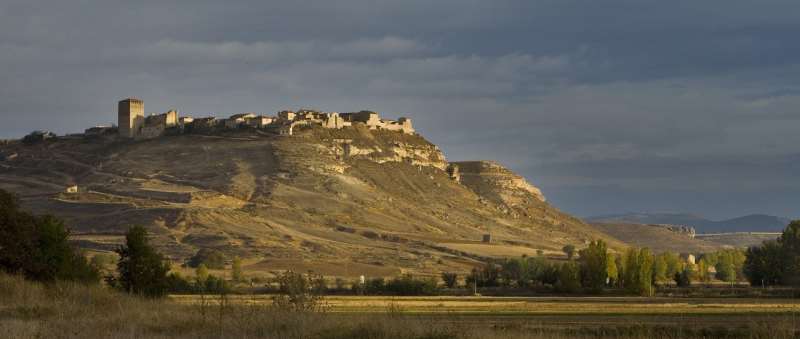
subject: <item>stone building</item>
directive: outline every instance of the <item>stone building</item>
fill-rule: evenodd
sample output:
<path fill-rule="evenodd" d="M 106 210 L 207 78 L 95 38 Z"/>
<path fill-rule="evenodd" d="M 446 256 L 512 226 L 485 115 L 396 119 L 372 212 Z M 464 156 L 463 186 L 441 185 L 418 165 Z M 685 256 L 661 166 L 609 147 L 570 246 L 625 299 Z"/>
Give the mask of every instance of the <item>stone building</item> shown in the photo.
<path fill-rule="evenodd" d="M 292 111 L 285 110 L 283 111 L 278 112 L 278 118 L 285 121 L 294 121 L 297 114 Z"/>
<path fill-rule="evenodd" d="M 118 132 L 121 137 L 132 138 L 136 136 L 144 123 L 144 108 L 143 101 L 136 98 L 128 98 L 118 102 Z"/>
<path fill-rule="evenodd" d="M 192 123 L 194 120 L 194 118 L 190 117 L 180 117 L 178 121 L 178 124 L 182 131 L 187 125 L 188 125 Z"/>
<path fill-rule="evenodd" d="M 340 129 L 347 126 L 351 126 L 351 123 L 346 121 L 336 112 L 332 112 L 328 113 L 323 113 L 323 126 L 326 128 L 336 129 Z"/>
<path fill-rule="evenodd" d="M 225 120 L 225 127 L 230 129 L 234 129 L 238 128 L 242 125 L 245 124 L 247 119 L 251 119 L 257 116 L 253 113 L 243 113 L 239 114 L 235 114 L 231 116 Z"/>
<path fill-rule="evenodd" d="M 245 123 L 249 126 L 256 128 L 262 128 L 273 123 L 276 120 L 272 117 L 264 116 L 263 115 L 259 115 L 251 118 L 247 118 Z"/>
<path fill-rule="evenodd" d="M 215 129 L 219 124 L 218 120 L 214 117 L 206 117 L 204 118 L 198 118 L 194 119 L 189 125 L 191 132 L 202 133 L 207 133 Z"/>
<path fill-rule="evenodd" d="M 361 112 L 347 113 L 342 113 L 341 116 L 344 120 L 352 123 L 356 123 L 356 122 L 365 124 L 368 128 L 373 129 L 378 129 L 383 124 L 378 113 L 370 111 L 359 111 Z"/>
<path fill-rule="evenodd" d="M 365 125 L 370 129 L 374 130 L 383 129 L 381 130 L 398 131 L 407 134 L 412 134 L 415 132 L 410 118 L 400 117 L 397 121 L 381 119 L 378 113 L 371 111 L 359 111 L 361 112 L 345 113 L 340 114 L 341 117 L 345 122 L 350 124 L 355 123 L 361 123 Z"/>

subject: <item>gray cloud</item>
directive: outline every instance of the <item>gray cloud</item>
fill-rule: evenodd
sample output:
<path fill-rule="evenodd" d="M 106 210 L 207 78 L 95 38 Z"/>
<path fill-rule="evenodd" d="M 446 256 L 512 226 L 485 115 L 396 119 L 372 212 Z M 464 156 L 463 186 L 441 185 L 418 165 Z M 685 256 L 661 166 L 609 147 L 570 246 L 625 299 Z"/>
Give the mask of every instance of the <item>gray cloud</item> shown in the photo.
<path fill-rule="evenodd" d="M 369 1 L 365 0 L 270 2 L 256 1 L 81 1 L 77 3 L 5 0 L 0 6 L 0 137 L 18 137 L 38 127 L 66 133 L 114 120 L 115 100 L 132 95 L 144 97 L 148 112 L 174 108 L 196 115 L 278 110 L 303 106 L 342 111 L 366 108 L 414 118 L 419 130 L 443 148 L 450 159 L 497 159 L 530 178 L 562 209 L 581 215 L 637 210 L 666 211 L 688 210 L 714 217 L 734 216 L 748 211 L 797 216 L 798 148 L 800 141 L 800 46 L 795 41 L 800 29 L 800 4 L 795 1 L 635 1 L 619 0 L 596 2 L 573 0 L 501 1 Z"/>

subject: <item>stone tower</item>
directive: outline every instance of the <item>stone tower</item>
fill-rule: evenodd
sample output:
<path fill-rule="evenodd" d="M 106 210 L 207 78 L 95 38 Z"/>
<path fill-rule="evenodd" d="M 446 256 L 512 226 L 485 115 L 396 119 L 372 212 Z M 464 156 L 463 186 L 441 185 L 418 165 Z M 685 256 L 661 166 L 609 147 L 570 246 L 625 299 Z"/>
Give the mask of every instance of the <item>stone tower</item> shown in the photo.
<path fill-rule="evenodd" d="M 144 116 L 143 101 L 135 98 L 128 98 L 118 102 L 118 123 L 119 135 L 123 137 L 133 138 L 137 135 L 144 122 Z"/>

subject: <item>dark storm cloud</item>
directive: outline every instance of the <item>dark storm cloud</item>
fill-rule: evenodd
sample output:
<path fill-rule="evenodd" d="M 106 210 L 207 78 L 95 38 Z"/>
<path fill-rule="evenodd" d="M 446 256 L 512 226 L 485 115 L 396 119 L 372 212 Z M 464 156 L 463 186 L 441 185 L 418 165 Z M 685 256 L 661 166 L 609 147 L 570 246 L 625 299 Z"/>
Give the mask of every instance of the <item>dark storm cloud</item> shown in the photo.
<path fill-rule="evenodd" d="M 445 150 L 450 159 L 493 158 L 511 166 L 539 185 L 556 205 L 580 215 L 636 210 L 691 211 L 714 217 L 732 216 L 749 211 L 798 216 L 797 172 L 800 119 L 800 46 L 800 4 L 796 1 L 625 1 L 544 0 L 532 1 L 266 1 L 97 1 L 49 2 L 4 0 L 0 4 L 0 137 L 18 137 L 33 129 L 46 128 L 62 133 L 79 131 L 90 125 L 114 122 L 115 101 L 128 95 L 144 97 L 148 113 L 175 107 L 184 113 L 221 115 L 246 111 L 268 112 L 302 106 L 341 111 L 370 108 L 391 116 L 410 115 L 421 132 Z"/>

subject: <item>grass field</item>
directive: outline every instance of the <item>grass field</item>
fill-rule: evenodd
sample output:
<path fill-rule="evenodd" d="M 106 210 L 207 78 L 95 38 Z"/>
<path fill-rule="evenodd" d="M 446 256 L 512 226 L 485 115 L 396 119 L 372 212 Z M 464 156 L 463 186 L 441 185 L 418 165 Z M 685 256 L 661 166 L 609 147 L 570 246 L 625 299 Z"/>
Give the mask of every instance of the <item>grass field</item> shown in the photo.
<path fill-rule="evenodd" d="M 561 315 L 610 315 L 621 316 L 644 315 L 723 315 L 800 314 L 800 300 L 780 299 L 724 298 L 655 298 L 633 297 L 401 297 L 379 296 L 329 296 L 324 299 L 328 311 L 334 313 L 379 313 L 399 310 L 408 314 L 442 314 L 483 315 L 487 314 L 516 316 Z M 271 305 L 271 295 L 233 295 L 226 297 L 228 303 L 238 305 Z M 196 295 L 174 295 L 169 298 L 179 304 L 189 305 L 197 304 L 202 297 Z M 214 300 L 215 296 L 204 296 L 206 300 Z"/>
<path fill-rule="evenodd" d="M 118 293 L 99 286 L 89 287 L 63 283 L 47 286 L 0 274 L 0 336 L 4 338 L 241 338 L 393 338 L 436 339 L 460 338 L 797 338 L 799 321 L 796 316 L 800 308 L 794 300 L 764 299 L 713 299 L 582 297 L 570 298 L 424 297 L 327 297 L 324 301 L 328 306 L 324 312 L 297 312 L 269 305 L 271 300 L 267 295 L 214 297 L 208 296 L 172 296 L 166 299 L 150 300 Z"/>

